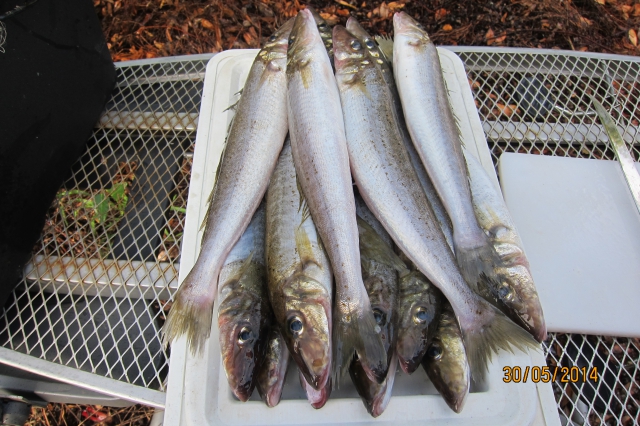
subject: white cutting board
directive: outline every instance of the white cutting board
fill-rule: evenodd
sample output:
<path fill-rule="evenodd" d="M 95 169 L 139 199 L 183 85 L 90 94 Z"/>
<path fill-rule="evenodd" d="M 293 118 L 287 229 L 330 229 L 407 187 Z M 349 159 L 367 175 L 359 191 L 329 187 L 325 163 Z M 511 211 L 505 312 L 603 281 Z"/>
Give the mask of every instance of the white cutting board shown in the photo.
<path fill-rule="evenodd" d="M 499 173 L 504 197 L 523 242 L 543 308 L 548 330 L 553 331 L 617 336 L 640 337 L 640 218 L 618 163 L 611 161 L 510 153 L 504 153 L 499 160 Z"/>

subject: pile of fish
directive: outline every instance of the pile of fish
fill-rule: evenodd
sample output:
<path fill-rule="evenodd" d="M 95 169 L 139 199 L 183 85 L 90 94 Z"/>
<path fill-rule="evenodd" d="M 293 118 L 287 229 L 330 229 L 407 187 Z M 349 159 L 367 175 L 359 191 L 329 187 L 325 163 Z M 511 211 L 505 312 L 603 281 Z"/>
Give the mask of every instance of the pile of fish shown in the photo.
<path fill-rule="evenodd" d="M 254 61 L 236 109 L 210 198 L 199 257 L 178 292 L 164 329 L 166 342 L 184 334 L 194 354 L 200 353 L 211 332 L 214 300 L 219 300 L 218 323 L 223 364 L 230 385 L 236 397 L 245 402 L 256 387 L 268 406 L 279 403 L 290 356 L 298 366 L 300 381 L 313 407 L 321 408 L 347 371 L 371 415 L 380 416 L 389 402 L 397 365 L 410 375 L 421 365 L 453 411 L 461 411 L 472 379 L 481 383 L 493 353 L 499 350 L 535 348 L 547 336 L 543 314 L 521 242 L 501 196 L 477 160 L 465 151 L 447 94 L 437 50 L 421 26 L 405 13 L 395 14 L 393 48 L 386 51 L 353 19 L 332 29 L 312 9 L 305 9 L 271 36 Z"/>

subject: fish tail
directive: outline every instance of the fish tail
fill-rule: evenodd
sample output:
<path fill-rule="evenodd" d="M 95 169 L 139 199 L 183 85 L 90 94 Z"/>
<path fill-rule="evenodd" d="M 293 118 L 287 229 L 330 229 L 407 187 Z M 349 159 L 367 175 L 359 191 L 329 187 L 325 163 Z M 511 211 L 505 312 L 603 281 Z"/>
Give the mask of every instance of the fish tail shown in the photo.
<path fill-rule="evenodd" d="M 525 352 L 527 348 L 537 349 L 541 347 L 529 333 L 517 325 L 491 304 L 482 299 L 478 298 L 483 314 L 472 321 L 470 326 L 463 326 L 463 322 L 460 323 L 466 352 L 472 376 L 476 382 L 483 382 L 485 374 L 488 370 L 488 365 L 494 353 L 497 353 L 498 349 L 503 349 L 513 353 L 513 347 Z"/>
<path fill-rule="evenodd" d="M 166 322 L 163 327 L 163 342 L 166 347 L 171 342 L 176 338 L 186 334 L 187 344 L 190 348 L 193 355 L 200 355 L 203 353 L 205 344 L 210 335 L 211 329 L 215 291 L 205 295 L 202 294 L 202 289 L 196 285 L 191 285 L 191 272 L 180 287 L 177 293 Z"/>
<path fill-rule="evenodd" d="M 341 377 L 346 374 L 351 363 L 357 356 L 365 372 L 370 379 L 382 384 L 388 369 L 387 356 L 381 338 L 378 333 L 379 327 L 376 323 L 367 297 L 366 308 L 361 312 L 348 314 L 345 318 L 343 313 L 338 314 L 344 317 L 337 316 L 333 332 L 333 382 L 337 385 Z"/>
<path fill-rule="evenodd" d="M 498 256 L 486 235 L 481 231 L 481 237 L 472 240 L 465 238 L 461 238 L 454 231 L 453 242 L 455 255 L 462 275 L 465 280 L 474 291 L 477 291 L 478 283 L 482 278 L 483 274 L 492 279 L 496 279 L 495 267 L 501 264 L 500 260 Z"/>

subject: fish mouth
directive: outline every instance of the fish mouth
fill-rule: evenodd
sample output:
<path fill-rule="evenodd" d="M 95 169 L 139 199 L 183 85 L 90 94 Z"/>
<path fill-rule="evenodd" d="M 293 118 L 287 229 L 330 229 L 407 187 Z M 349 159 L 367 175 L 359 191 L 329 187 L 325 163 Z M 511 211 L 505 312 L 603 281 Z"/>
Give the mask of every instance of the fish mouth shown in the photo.
<path fill-rule="evenodd" d="M 233 391 L 234 396 L 242 402 L 246 402 L 251 396 L 253 392 L 254 388 L 253 381 L 249 381 L 238 385 L 232 388 L 232 393 Z"/>
<path fill-rule="evenodd" d="M 332 381 L 333 380 L 329 379 L 324 387 L 318 390 L 311 387 L 304 376 L 300 372 L 299 378 L 302 386 L 305 390 L 307 396 L 307 400 L 314 409 L 319 409 L 323 407 L 326 403 L 331 395 L 332 387 Z"/>
<path fill-rule="evenodd" d="M 409 358 L 405 358 L 399 355 L 398 360 L 401 368 L 404 372 L 408 374 L 412 374 L 419 367 L 420 363 L 425 351 L 422 351 L 421 356 Z"/>
<path fill-rule="evenodd" d="M 304 349 L 305 344 L 300 344 L 301 349 L 297 352 L 292 352 L 293 357 L 301 373 L 304 377 L 306 381 L 314 390 L 318 391 L 324 388 L 329 380 L 331 369 L 331 365 L 329 357 L 329 349 L 328 344 L 325 348 L 319 349 L 310 349 L 308 344 Z"/>

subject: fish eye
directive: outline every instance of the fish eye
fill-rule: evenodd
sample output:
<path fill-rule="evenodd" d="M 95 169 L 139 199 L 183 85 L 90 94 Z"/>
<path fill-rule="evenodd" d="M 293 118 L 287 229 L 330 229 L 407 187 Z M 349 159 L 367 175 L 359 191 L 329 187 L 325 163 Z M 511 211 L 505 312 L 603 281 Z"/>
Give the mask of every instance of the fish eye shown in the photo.
<path fill-rule="evenodd" d="M 498 294 L 501 300 L 512 301 L 513 299 L 513 293 L 511 289 L 507 286 L 503 286 L 498 290 Z"/>
<path fill-rule="evenodd" d="M 272 42 L 276 41 L 277 38 L 276 35 L 271 35 L 268 40 L 270 42 Z"/>
<path fill-rule="evenodd" d="M 352 40 L 350 44 L 353 49 L 357 51 L 360 50 L 361 50 L 362 46 L 360 42 L 357 40 Z"/>
<path fill-rule="evenodd" d="M 426 309 L 422 307 L 419 307 L 415 312 L 413 316 L 413 319 L 416 324 L 423 324 L 427 322 L 428 318 L 428 313 Z"/>
<path fill-rule="evenodd" d="M 322 23 L 318 25 L 318 29 L 323 30 L 323 31 L 327 29 L 328 27 L 329 26 L 325 23 Z"/>
<path fill-rule="evenodd" d="M 302 321 L 298 318 L 297 317 L 293 317 L 289 322 L 289 328 L 292 333 L 296 336 L 298 336 L 302 333 L 303 329 L 303 325 Z"/>
<path fill-rule="evenodd" d="M 380 325 L 384 325 L 386 321 L 386 315 L 381 310 L 377 309 L 373 309 L 373 313 L 376 324 Z"/>
<path fill-rule="evenodd" d="M 288 44 L 290 47 L 293 43 L 295 39 L 295 36 L 291 36 L 288 40 Z"/>
<path fill-rule="evenodd" d="M 367 48 L 372 49 L 376 47 L 375 43 L 374 41 L 370 39 L 366 39 L 365 42 L 365 46 L 366 44 Z"/>
<path fill-rule="evenodd" d="M 426 352 L 427 356 L 434 360 L 437 360 L 441 358 L 443 353 L 442 348 L 439 343 L 432 343 L 429 347 Z"/>
<path fill-rule="evenodd" d="M 251 329 L 247 327 L 243 327 L 239 333 L 238 336 L 238 342 L 239 344 L 243 344 L 252 339 L 253 335 Z"/>

